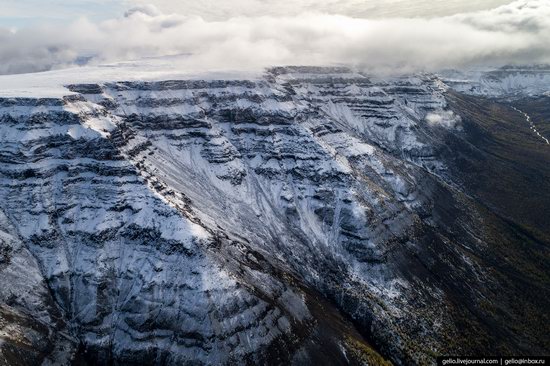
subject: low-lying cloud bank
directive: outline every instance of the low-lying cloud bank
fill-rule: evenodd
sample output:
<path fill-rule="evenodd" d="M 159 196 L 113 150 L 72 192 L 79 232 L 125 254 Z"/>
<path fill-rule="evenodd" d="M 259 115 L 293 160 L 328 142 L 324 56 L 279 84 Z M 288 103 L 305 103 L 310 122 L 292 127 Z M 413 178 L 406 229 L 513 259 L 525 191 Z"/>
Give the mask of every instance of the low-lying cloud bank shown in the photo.
<path fill-rule="evenodd" d="M 35 72 L 89 63 L 93 64 L 166 55 L 188 54 L 184 68 L 245 69 L 287 64 L 322 65 L 341 63 L 379 72 L 436 71 L 440 69 L 521 64 L 546 63 L 550 61 L 550 0 L 523 0 L 491 10 L 430 19 L 415 18 L 411 19 L 399 18 L 371 20 L 335 15 L 308 13 L 290 17 L 277 16 L 239 17 L 221 21 L 207 21 L 200 17 L 175 14 L 164 14 L 152 5 L 130 9 L 122 18 L 96 23 L 80 19 L 68 25 L 44 26 L 15 31 L 0 28 L 0 74 Z"/>
<path fill-rule="evenodd" d="M 452 111 L 441 110 L 439 111 L 431 112 L 426 115 L 426 120 L 430 126 L 439 126 L 447 128 L 452 128 L 459 127 L 461 121 L 461 117 L 456 114 Z"/>

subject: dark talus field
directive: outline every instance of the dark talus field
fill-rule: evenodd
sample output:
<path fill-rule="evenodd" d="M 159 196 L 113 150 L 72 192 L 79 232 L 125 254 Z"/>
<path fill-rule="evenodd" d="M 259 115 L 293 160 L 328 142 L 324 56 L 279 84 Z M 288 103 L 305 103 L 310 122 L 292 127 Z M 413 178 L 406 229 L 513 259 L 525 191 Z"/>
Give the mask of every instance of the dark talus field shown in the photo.
<path fill-rule="evenodd" d="M 212 80 L 136 81 L 68 85 L 66 98 L 0 98 L 0 365 L 218 365 L 222 364 L 317 365 L 425 365 L 434 364 L 437 355 L 496 354 L 507 355 L 550 354 L 550 267 L 550 145 L 533 132 L 521 111 L 529 115 L 541 135 L 550 138 L 550 97 L 530 84 L 534 73 L 502 70 L 475 80 L 457 82 L 435 74 L 378 79 L 343 68 L 286 67 L 270 69 L 263 77 L 251 80 Z"/>

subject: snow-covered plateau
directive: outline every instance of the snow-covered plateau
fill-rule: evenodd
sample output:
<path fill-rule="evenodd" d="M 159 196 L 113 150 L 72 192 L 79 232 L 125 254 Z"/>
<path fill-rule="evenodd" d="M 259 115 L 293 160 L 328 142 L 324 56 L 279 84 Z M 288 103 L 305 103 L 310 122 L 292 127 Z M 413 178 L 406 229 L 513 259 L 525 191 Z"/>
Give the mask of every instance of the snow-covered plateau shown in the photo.
<path fill-rule="evenodd" d="M 161 65 L 123 64 L 0 77 L 0 365 L 110 365 L 329 364 L 434 364 L 436 355 L 488 353 L 536 354 L 550 352 L 548 333 L 550 221 L 550 148 L 540 137 L 550 138 L 550 71 L 540 68 L 375 77 L 343 67 L 279 67 L 247 74 L 232 72 L 181 74 L 163 70 Z M 525 121 L 528 113 L 536 125 L 538 137 Z"/>

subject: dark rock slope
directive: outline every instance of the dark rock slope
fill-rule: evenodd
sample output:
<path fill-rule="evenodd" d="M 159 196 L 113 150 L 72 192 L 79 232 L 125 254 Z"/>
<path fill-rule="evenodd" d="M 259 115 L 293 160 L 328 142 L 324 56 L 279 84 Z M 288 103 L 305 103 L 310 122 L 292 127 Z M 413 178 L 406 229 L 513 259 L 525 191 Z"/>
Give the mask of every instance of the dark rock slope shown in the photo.
<path fill-rule="evenodd" d="M 550 148 L 531 135 L 510 101 L 471 97 L 451 91 L 435 76 L 375 79 L 340 68 L 296 68 L 272 68 L 263 79 L 247 81 L 199 81 L 118 82 L 67 86 L 74 93 L 62 99 L 0 98 L 0 364 L 16 365 L 51 364 L 379 364 L 432 364 L 437 354 L 501 353 L 506 354 L 548 353 L 549 267 Z M 526 98 L 521 107 L 537 101 Z"/>

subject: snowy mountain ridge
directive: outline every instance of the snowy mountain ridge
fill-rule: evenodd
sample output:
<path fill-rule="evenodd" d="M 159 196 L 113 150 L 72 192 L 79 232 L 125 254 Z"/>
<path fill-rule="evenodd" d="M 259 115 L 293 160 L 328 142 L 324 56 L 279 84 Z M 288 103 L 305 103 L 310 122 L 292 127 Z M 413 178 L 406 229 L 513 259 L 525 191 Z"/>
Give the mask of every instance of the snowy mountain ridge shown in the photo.
<path fill-rule="evenodd" d="M 493 227 L 503 226 L 501 218 L 475 201 L 446 153 L 450 139 L 464 139 L 463 119 L 456 103 L 468 101 L 453 95 L 437 76 L 425 75 L 386 79 L 372 78 L 345 68 L 286 67 L 269 69 L 264 76 L 252 79 L 139 81 L 67 84 L 71 95 L 44 98 L 0 97 L 0 228 L 2 281 L 38 288 L 30 293 L 8 285 L 1 292 L 0 336 L 14 323 L 8 339 L 0 343 L 0 360 L 9 364 L 84 362 L 126 364 L 145 362 L 152 364 L 315 363 L 378 364 L 386 357 L 396 364 L 431 363 L 435 353 L 475 350 L 509 337 L 504 347 L 522 347 L 528 352 L 546 347 L 533 342 L 521 343 L 504 328 L 493 334 L 483 319 L 508 308 L 507 301 L 484 303 L 509 278 L 491 267 L 497 255 L 487 250 L 494 239 Z M 483 342 L 472 345 L 462 334 L 481 331 Z M 15 356 L 30 346 L 21 362 Z M 537 328 L 526 336 L 535 340 Z M 28 321 L 40 318 L 39 326 Z M 498 295 L 513 298 L 513 292 Z"/>

